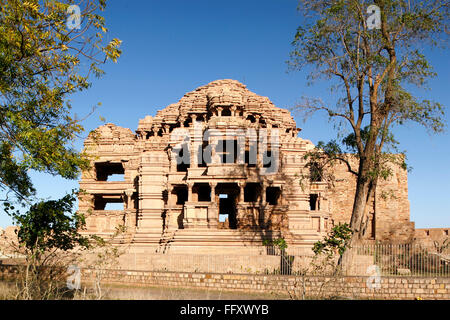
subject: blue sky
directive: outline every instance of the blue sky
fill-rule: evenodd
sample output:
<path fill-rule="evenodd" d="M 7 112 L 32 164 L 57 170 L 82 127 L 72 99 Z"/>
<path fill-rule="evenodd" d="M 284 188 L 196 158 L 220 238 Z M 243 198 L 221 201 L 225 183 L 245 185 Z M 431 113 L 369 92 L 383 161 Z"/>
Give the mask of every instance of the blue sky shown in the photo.
<path fill-rule="evenodd" d="M 102 124 L 100 116 L 115 124 L 135 130 L 140 119 L 147 115 L 154 115 L 156 111 L 176 102 L 186 93 L 217 79 L 235 79 L 247 85 L 250 90 L 258 94 L 269 97 L 276 106 L 286 108 L 292 107 L 303 96 L 321 97 L 325 101 L 331 101 L 332 97 L 324 81 L 311 86 L 306 85 L 306 72 L 287 72 L 287 61 L 296 29 L 301 22 L 300 14 L 296 10 L 297 0 L 231 0 L 225 1 L 205 0 L 129 1 L 111 0 L 104 14 L 111 38 L 116 37 L 123 41 L 123 54 L 117 64 L 109 64 L 105 67 L 106 75 L 99 80 L 95 80 L 91 89 L 71 97 L 74 112 L 81 116 L 86 115 L 97 102 L 102 102 L 102 106 L 84 122 L 87 132 Z M 411 205 L 411 220 L 415 222 L 417 227 L 450 227 L 450 171 L 448 167 L 450 152 L 450 136 L 448 132 L 437 136 L 431 136 L 422 128 L 415 125 L 408 125 L 395 131 L 401 143 L 400 150 L 407 150 L 408 162 L 413 169 L 409 176 L 409 198 Z M 427 55 L 439 75 L 430 82 L 431 91 L 416 91 L 421 97 L 438 101 L 447 106 L 450 104 L 450 60 L 444 51 L 427 50 Z M 332 139 L 336 135 L 324 114 L 319 114 L 306 121 L 294 114 L 298 127 L 303 128 L 299 136 L 315 143 Z M 33 173 L 32 178 L 42 198 L 57 198 L 78 187 L 77 181 L 70 181 L 42 174 Z M 0 216 L 0 226 L 4 227 L 12 222 L 3 212 Z M 76 143 L 76 148 L 81 149 L 81 140 Z"/>

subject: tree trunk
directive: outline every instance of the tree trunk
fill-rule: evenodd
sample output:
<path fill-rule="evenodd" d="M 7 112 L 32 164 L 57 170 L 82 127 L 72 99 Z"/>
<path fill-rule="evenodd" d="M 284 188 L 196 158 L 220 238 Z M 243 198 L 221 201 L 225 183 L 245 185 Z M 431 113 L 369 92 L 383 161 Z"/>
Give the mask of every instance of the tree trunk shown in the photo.
<path fill-rule="evenodd" d="M 361 159 L 355 194 L 354 202 L 350 224 L 350 227 L 353 232 L 353 234 L 343 255 L 340 256 L 338 260 L 335 272 L 338 273 L 346 270 L 348 266 L 353 262 L 346 258 L 349 254 L 349 250 L 357 243 L 362 239 L 363 233 L 363 221 L 369 193 L 370 181 L 367 177 L 368 168 L 367 167 L 367 163 L 362 159 Z"/>
<path fill-rule="evenodd" d="M 365 215 L 365 211 L 368 199 L 370 180 L 368 177 L 368 172 L 369 170 L 367 160 L 361 157 L 356 187 L 351 219 L 350 223 L 350 227 L 353 231 L 353 235 L 351 243 L 360 240 L 362 237 L 362 230 L 363 220 Z"/>
<path fill-rule="evenodd" d="M 373 215 L 373 219 L 375 219 L 376 209 L 376 190 L 378 178 L 375 178 L 370 182 L 368 190 L 367 199 L 367 204 L 370 204 L 372 200 L 373 206 L 373 208 L 372 206 L 374 217 Z M 366 215 L 364 219 L 361 222 L 361 233 L 363 237 L 366 233 L 367 227 L 368 227 L 369 217 Z"/>

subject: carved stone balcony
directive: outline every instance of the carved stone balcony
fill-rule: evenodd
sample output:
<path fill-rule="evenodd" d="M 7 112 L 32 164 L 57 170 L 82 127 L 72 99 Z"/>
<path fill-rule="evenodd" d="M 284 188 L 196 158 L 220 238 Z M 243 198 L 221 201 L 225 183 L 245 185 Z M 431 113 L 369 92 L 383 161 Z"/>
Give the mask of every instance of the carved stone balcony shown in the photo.
<path fill-rule="evenodd" d="M 88 193 L 93 194 L 119 194 L 123 193 L 126 189 L 133 189 L 134 187 L 132 183 L 127 181 L 98 181 L 92 180 L 94 181 L 80 181 L 80 188 Z"/>

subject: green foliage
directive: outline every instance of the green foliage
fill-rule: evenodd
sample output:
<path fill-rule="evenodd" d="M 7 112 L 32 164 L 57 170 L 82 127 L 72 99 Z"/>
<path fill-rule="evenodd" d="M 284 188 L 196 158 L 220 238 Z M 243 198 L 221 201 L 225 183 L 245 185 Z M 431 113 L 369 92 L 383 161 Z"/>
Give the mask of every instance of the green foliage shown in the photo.
<path fill-rule="evenodd" d="M 356 166 L 352 161 L 352 158 L 356 160 L 360 157 L 357 151 L 355 134 L 351 133 L 343 138 L 341 145 L 337 140 L 332 140 L 326 143 L 322 141 L 318 142 L 314 149 L 308 152 L 304 155 L 304 159 L 307 160 L 306 167 L 310 168 L 310 181 L 333 181 L 332 170 L 326 170 L 335 165 L 336 162 L 344 163 L 347 167 L 349 172 L 357 176 L 358 174 Z M 381 177 L 386 180 L 392 173 L 392 168 L 391 164 L 398 166 L 405 170 L 411 169 L 406 162 L 406 156 L 405 152 L 400 152 L 395 148 L 396 153 L 386 152 L 380 152 L 372 158 L 377 165 L 372 167 L 367 176 L 375 178 Z M 386 140 L 394 147 L 398 143 L 390 133 L 386 135 Z M 368 136 L 369 126 L 367 126 L 361 130 L 361 137 L 365 142 Z M 347 150 L 342 149 L 341 146 L 346 146 Z"/>
<path fill-rule="evenodd" d="M 24 199 L 34 194 L 34 189 L 28 175 L 28 170 L 32 169 L 71 179 L 76 178 L 80 168 L 86 168 L 88 164 L 86 158 L 72 147 L 72 143 L 83 130 L 79 119 L 71 114 L 71 106 L 67 98 L 70 94 L 89 89 L 89 75 L 101 76 L 104 72 L 98 67 L 108 60 L 116 61 L 121 53 L 119 49 L 121 41 L 115 38 L 106 44 L 102 36 L 107 32 L 104 19 L 98 12 L 105 10 L 105 0 L 80 1 L 78 4 L 81 10 L 80 21 L 80 29 L 69 29 L 66 24 L 69 17 L 68 7 L 77 1 L 0 0 L 0 189 L 13 191 L 19 199 Z"/>
<path fill-rule="evenodd" d="M 77 196 L 73 193 L 65 196 L 58 200 L 42 201 L 32 205 L 27 212 L 22 213 L 9 203 L 5 203 L 5 209 L 8 214 L 12 216 L 18 228 L 17 234 L 20 243 L 28 249 L 32 253 L 38 254 L 50 250 L 57 249 L 65 251 L 70 250 L 77 246 L 84 248 L 89 248 L 89 239 L 79 234 L 78 231 L 85 226 L 84 216 L 77 213 L 71 212 Z"/>
<path fill-rule="evenodd" d="M 330 234 L 321 241 L 315 243 L 312 249 L 316 255 L 324 253 L 329 256 L 333 256 L 337 252 L 341 256 L 349 247 L 349 243 L 352 236 L 352 231 L 347 223 L 342 223 L 344 224 L 339 224 L 333 227 Z"/>
<path fill-rule="evenodd" d="M 313 182 L 319 182 L 323 180 L 323 175 L 324 175 L 323 171 L 323 167 L 318 164 L 318 162 L 310 162 L 308 163 L 307 163 L 306 167 L 309 167 L 310 171 L 310 181 Z"/>
<path fill-rule="evenodd" d="M 14 190 L 19 194 L 25 197 L 29 196 L 35 192 L 34 188 L 32 186 L 29 176 L 28 176 L 26 168 L 18 164 L 12 156 L 13 147 L 7 142 L 3 142 L 0 146 L 0 185 L 3 184 Z"/>
<path fill-rule="evenodd" d="M 446 32 L 446 23 L 449 19 L 448 10 L 450 6 L 448 1 L 419 1 L 393 0 L 373 1 L 380 9 L 382 18 L 380 29 L 368 29 L 366 9 L 369 4 L 359 0 L 345 1 L 301 0 L 298 9 L 304 13 L 305 23 L 298 27 L 293 43 L 293 49 L 289 63 L 291 69 L 299 70 L 308 65 L 313 67 L 309 77 L 311 81 L 321 78 L 331 80 L 333 91 L 339 90 L 343 93 L 335 107 L 326 105 L 318 99 L 308 98 L 298 107 L 312 111 L 323 110 L 333 119 L 339 120 L 339 128 L 347 122 L 353 131 L 342 143 L 361 155 L 371 139 L 378 139 L 380 148 L 390 140 L 395 143 L 390 127 L 396 124 L 403 124 L 409 121 L 419 123 L 432 132 L 442 132 L 445 126 L 444 119 L 444 105 L 427 100 L 420 101 L 405 88 L 409 85 L 425 86 L 429 78 L 437 75 L 423 53 L 426 43 L 432 46 L 444 45 L 448 39 Z"/>
<path fill-rule="evenodd" d="M 72 213 L 73 206 L 76 200 L 76 196 L 73 192 L 58 200 L 40 201 L 30 206 L 29 210 L 24 213 L 17 209 L 9 202 L 4 203 L 5 211 L 11 216 L 18 227 L 16 231 L 19 244 L 15 249 L 16 253 L 25 257 L 25 263 L 18 266 L 19 271 L 17 275 L 16 283 L 18 291 L 17 299 L 35 300 L 39 299 L 61 299 L 74 293 L 66 287 L 67 273 L 67 267 L 75 263 L 81 251 L 78 249 L 86 249 L 90 248 L 89 238 L 80 235 L 79 230 L 84 228 L 85 222 L 83 215 Z"/>
<path fill-rule="evenodd" d="M 330 142 L 326 143 L 320 140 L 312 151 L 305 153 L 304 158 L 307 161 L 305 167 L 309 169 L 309 178 L 310 182 L 327 182 L 332 184 L 334 177 L 331 170 L 327 170 L 328 167 L 332 167 L 337 161 L 345 163 L 347 166 L 350 173 L 357 174 L 352 167 L 349 155 L 344 153 L 337 141 L 331 140 Z"/>
<path fill-rule="evenodd" d="M 274 246 L 278 247 L 281 251 L 284 251 L 288 246 L 284 238 L 280 238 L 271 240 L 267 239 L 263 240 L 263 245 L 266 246 Z"/>

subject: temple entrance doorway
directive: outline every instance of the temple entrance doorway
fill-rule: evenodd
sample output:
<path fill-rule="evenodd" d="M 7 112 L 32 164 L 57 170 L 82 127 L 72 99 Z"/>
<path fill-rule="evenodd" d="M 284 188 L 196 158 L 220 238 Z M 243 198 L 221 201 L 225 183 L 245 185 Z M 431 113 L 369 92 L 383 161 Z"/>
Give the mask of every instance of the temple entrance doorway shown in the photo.
<path fill-rule="evenodd" d="M 228 229 L 237 229 L 237 209 L 236 204 L 239 194 L 240 190 L 239 186 L 235 183 L 219 183 L 215 189 L 218 201 L 219 207 L 219 228 Z"/>

